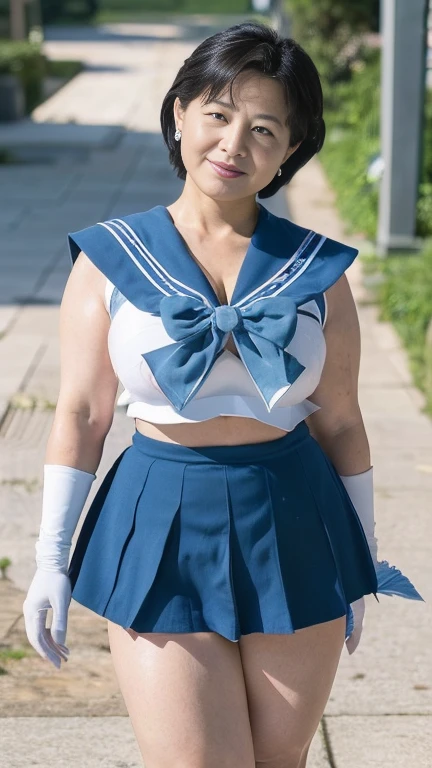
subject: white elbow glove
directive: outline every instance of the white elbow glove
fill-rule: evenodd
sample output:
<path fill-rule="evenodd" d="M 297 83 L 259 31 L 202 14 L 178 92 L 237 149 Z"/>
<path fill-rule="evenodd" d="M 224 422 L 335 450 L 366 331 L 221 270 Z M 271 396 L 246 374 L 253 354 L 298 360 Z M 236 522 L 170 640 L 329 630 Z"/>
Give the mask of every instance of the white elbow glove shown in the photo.
<path fill-rule="evenodd" d="M 366 471 L 359 474 L 348 476 L 340 476 L 345 488 L 360 519 L 369 547 L 374 565 L 377 566 L 378 562 L 377 554 L 378 544 L 375 534 L 374 505 L 373 472 L 373 466 Z M 352 633 L 346 641 L 346 646 L 350 655 L 354 652 L 360 641 L 363 627 L 365 623 L 364 615 L 365 613 L 365 603 L 364 596 L 350 604 L 354 615 L 354 628 Z"/>
<path fill-rule="evenodd" d="M 45 464 L 41 523 L 39 537 L 35 545 L 37 569 L 28 591 L 23 607 L 26 633 L 30 643 L 41 656 L 50 660 L 58 669 L 62 658 L 67 661 L 68 648 L 65 646 L 69 605 L 71 600 L 71 587 L 68 575 L 68 564 L 72 538 L 91 487 L 96 475 L 68 466 L 53 464 Z M 48 608 L 54 609 L 51 628 L 45 627 Z"/>
<path fill-rule="evenodd" d="M 375 534 L 374 503 L 374 491 L 373 466 L 366 471 L 359 474 L 348 476 L 340 476 L 340 477 L 361 521 L 366 536 L 373 561 L 376 567 L 378 560 L 378 543 Z"/>
<path fill-rule="evenodd" d="M 377 576 L 377 592 L 390 596 L 397 596 L 412 600 L 425 601 L 410 580 L 397 568 L 386 560 L 378 560 L 378 544 L 375 534 L 373 479 L 373 466 L 365 472 L 355 475 L 340 477 L 361 522 L 367 540 Z M 354 630 L 346 642 L 348 651 L 351 655 L 358 645 L 364 624 L 365 602 L 363 597 L 351 604 L 354 616 Z"/>

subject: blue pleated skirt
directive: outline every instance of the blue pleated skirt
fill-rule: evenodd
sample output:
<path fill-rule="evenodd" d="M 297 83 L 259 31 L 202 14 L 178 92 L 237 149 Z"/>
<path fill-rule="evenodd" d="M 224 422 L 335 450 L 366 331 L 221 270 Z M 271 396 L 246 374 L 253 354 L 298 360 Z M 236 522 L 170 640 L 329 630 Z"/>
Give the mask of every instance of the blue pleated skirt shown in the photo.
<path fill-rule="evenodd" d="M 105 476 L 84 520 L 68 570 L 74 600 L 125 628 L 145 633 L 217 632 L 232 642 L 251 632 L 290 634 L 301 628 L 346 616 L 346 638 L 353 628 L 351 602 L 377 590 L 377 577 L 362 525 L 335 468 L 303 421 L 281 438 L 262 443 L 227 446 L 189 447 L 149 438 L 136 431 L 131 444 L 118 457 Z"/>

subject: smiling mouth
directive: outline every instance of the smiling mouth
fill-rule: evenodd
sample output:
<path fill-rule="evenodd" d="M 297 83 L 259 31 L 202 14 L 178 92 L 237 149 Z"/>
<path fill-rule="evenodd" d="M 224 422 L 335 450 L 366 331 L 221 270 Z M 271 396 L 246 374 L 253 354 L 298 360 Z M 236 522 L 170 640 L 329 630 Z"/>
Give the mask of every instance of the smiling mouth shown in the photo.
<path fill-rule="evenodd" d="M 221 172 L 221 174 L 234 176 L 245 175 L 245 172 L 244 172 L 237 170 L 231 169 L 227 169 L 220 165 L 212 161 L 207 158 L 207 159 L 211 165 L 217 169 L 217 171 Z"/>

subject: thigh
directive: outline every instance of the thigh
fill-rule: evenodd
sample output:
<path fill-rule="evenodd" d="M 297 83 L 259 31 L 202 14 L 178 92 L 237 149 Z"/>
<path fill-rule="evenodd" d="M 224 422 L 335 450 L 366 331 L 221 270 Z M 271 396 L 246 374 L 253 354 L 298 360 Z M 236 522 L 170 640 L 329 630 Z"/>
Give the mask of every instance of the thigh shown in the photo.
<path fill-rule="evenodd" d="M 291 635 L 274 635 L 258 633 L 242 636 L 239 642 L 247 693 L 250 719 L 256 764 L 268 768 L 301 768 L 305 763 L 305 754 L 318 727 L 332 688 L 344 642 L 346 621 L 344 617 L 302 629 Z"/>
<path fill-rule="evenodd" d="M 158 633 L 139 634 L 108 621 L 109 642 L 116 674 L 146 768 L 239 768 L 255 768 L 252 738 L 250 727 L 244 679 L 238 645 L 213 632 L 168 634 Z"/>

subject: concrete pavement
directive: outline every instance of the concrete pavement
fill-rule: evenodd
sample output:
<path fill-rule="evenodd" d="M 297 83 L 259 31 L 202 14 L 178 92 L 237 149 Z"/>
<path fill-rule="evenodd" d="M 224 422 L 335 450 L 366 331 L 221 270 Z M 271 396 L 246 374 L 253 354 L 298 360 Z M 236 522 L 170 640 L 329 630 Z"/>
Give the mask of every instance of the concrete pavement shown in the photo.
<path fill-rule="evenodd" d="M 0 254 L 3 280 L 0 286 L 0 475 L 2 502 L 0 513 L 0 557 L 11 557 L 10 584 L 0 584 L 0 644 L 21 647 L 26 641 L 20 609 L 34 570 L 34 546 L 40 519 L 41 482 L 44 450 L 59 387 L 58 307 L 69 271 L 65 234 L 103 219 L 170 203 L 177 198 L 183 185 L 170 168 L 159 128 L 160 103 L 179 66 L 202 38 L 212 32 L 208 18 L 203 26 L 168 24 L 140 25 L 112 25 L 104 31 L 52 30 L 46 45 L 47 53 L 58 58 L 82 58 L 88 68 L 34 112 L 35 130 L 53 131 L 58 141 L 37 143 L 30 133 L 26 146 L 28 164 L 0 167 Z M 325 715 L 313 743 L 307 768 L 401 768 L 429 766 L 432 745 L 431 560 L 432 422 L 421 412 L 422 398 L 411 382 L 406 357 L 391 326 L 379 322 L 362 285 L 360 260 L 347 271 L 359 310 L 362 333 L 360 400 L 372 451 L 376 482 L 376 514 L 380 556 L 403 570 L 427 601 L 422 603 L 380 596 L 380 605 L 367 595 L 367 618 L 361 645 L 351 657 L 344 651 Z M 37 656 L 0 663 L 9 673 L 0 676 L 1 768 L 28 765 L 29 749 L 35 766 L 47 765 L 58 737 L 67 744 L 68 765 L 140 766 L 141 762 L 107 651 L 105 621 L 73 602 L 67 634 L 72 657 L 60 673 Z M 361 247 L 367 245 L 345 236 L 319 162 L 315 158 L 295 177 L 289 188 L 264 205 L 304 226 Z M 129 443 L 134 426 L 118 407 L 98 474 L 99 482 L 116 455 Z M 82 748 L 87 739 L 95 746 L 91 756 Z M 107 126 L 114 140 L 106 146 Z"/>

